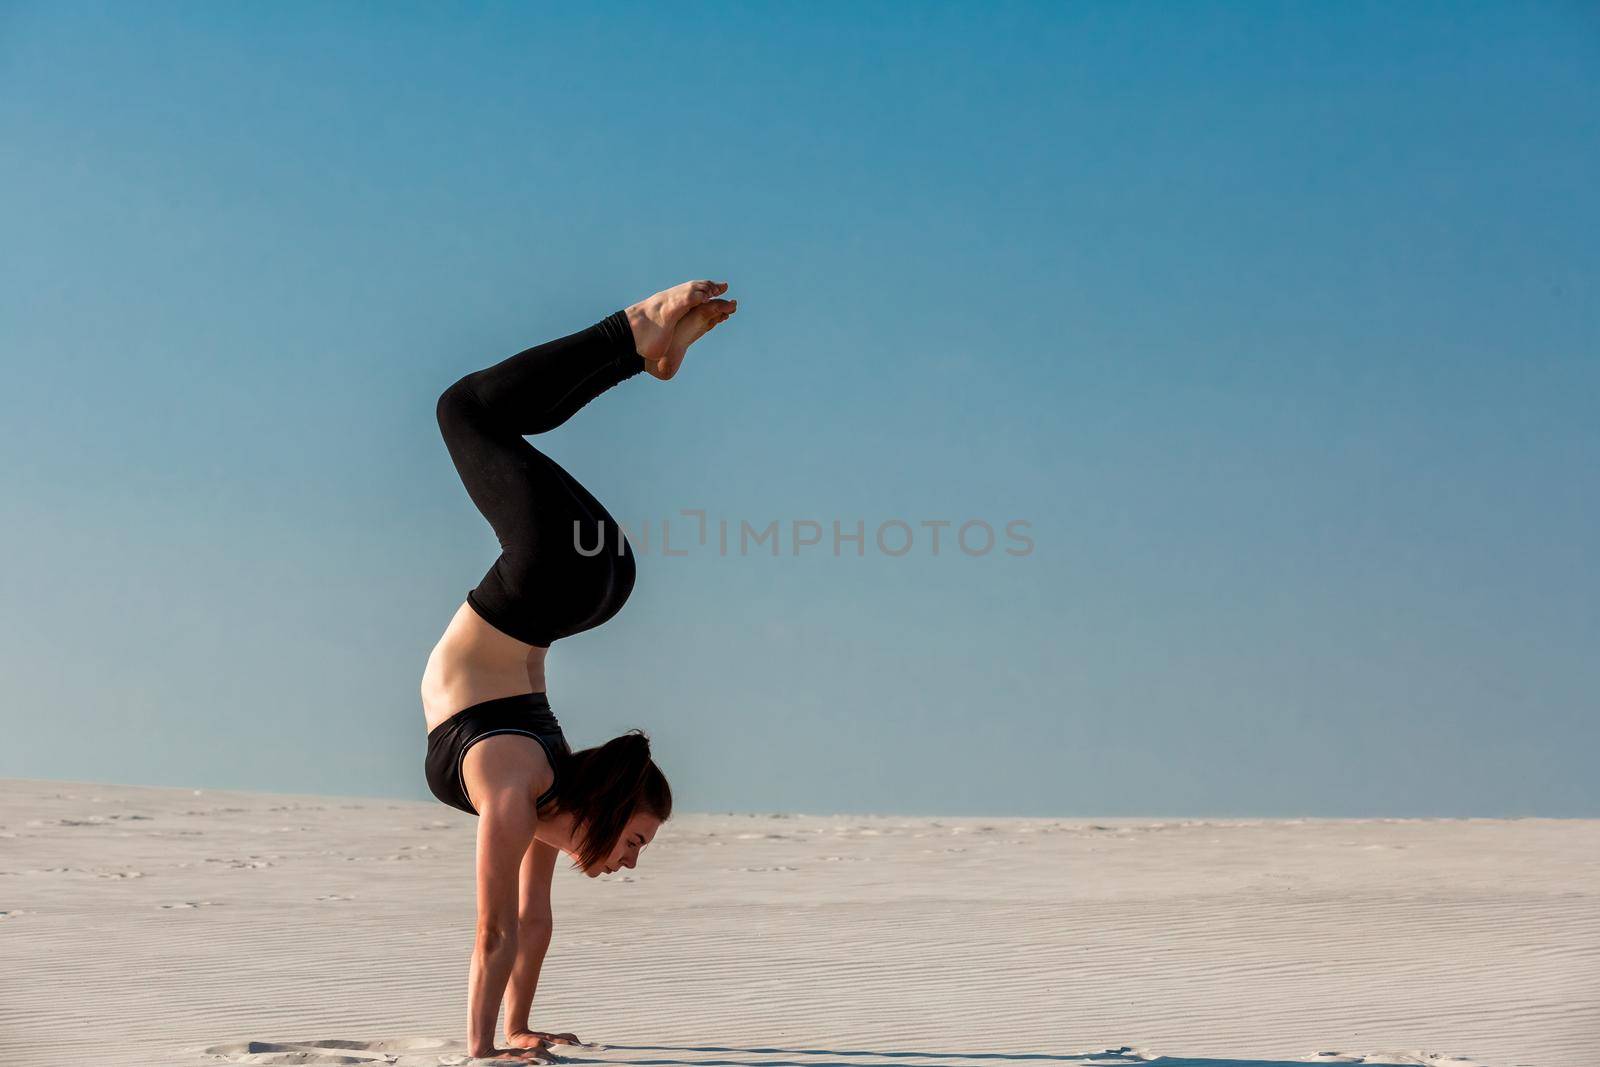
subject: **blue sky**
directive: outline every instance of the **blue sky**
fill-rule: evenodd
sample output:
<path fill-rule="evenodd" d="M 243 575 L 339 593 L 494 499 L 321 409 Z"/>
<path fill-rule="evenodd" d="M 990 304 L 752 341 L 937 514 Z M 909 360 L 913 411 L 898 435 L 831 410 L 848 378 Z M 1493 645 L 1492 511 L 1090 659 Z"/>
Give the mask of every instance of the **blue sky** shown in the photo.
<path fill-rule="evenodd" d="M 426 798 L 418 679 L 432 642 L 496 552 L 438 440 L 432 404 L 454 378 L 690 277 L 728 278 L 741 306 L 667 385 L 642 377 L 608 394 L 542 444 L 629 525 L 703 510 L 734 523 L 864 522 L 868 545 L 744 555 L 641 553 L 635 595 L 617 620 L 552 650 L 550 696 L 575 746 L 645 727 L 684 809 L 1072 815 L 1597 815 L 1600 384 L 1600 18 L 1583 5 L 715 5 L 7 5 L 0 7 L 0 170 L 8 254 L 0 258 L 0 499 L 5 500 L 0 775 Z M 923 521 L 989 522 L 1002 538 L 989 554 L 931 553 Z M 903 557 L 878 552 L 871 533 L 897 519 L 919 535 Z M 1001 527 L 1024 520 L 1033 551 L 1008 556 Z"/>

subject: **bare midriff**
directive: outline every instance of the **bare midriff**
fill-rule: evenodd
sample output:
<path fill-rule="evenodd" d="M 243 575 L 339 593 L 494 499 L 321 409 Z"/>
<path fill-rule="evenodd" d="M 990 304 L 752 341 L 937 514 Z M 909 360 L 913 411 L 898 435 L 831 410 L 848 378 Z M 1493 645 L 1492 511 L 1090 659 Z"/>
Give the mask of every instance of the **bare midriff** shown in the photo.
<path fill-rule="evenodd" d="M 548 649 L 519 641 L 492 627 L 466 603 L 461 604 L 430 656 L 419 688 L 427 727 L 430 731 L 461 710 L 494 699 L 545 691 L 544 663 Z"/>

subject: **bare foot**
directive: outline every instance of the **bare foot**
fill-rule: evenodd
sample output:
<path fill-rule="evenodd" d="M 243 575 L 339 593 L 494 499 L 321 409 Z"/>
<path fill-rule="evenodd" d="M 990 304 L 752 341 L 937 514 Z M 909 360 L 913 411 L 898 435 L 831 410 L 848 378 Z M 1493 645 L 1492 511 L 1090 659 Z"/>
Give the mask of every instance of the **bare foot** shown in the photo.
<path fill-rule="evenodd" d="M 646 370 L 660 380 L 668 380 L 676 374 L 683 361 L 688 347 L 717 325 L 736 312 L 737 300 L 711 299 L 691 308 L 678 320 L 665 353 L 659 361 L 646 360 Z"/>
<path fill-rule="evenodd" d="M 633 332 L 637 352 L 649 364 L 663 360 L 671 344 L 675 327 L 688 310 L 724 293 L 728 287 L 726 282 L 699 280 L 684 283 L 657 293 L 624 309 Z"/>

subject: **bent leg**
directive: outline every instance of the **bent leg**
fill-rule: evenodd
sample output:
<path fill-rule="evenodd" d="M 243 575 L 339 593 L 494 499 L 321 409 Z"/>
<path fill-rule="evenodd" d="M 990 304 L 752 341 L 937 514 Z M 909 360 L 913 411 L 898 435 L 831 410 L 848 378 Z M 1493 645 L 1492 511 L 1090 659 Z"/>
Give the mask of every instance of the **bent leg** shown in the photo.
<path fill-rule="evenodd" d="M 625 314 L 620 311 L 581 331 L 525 350 L 487 368 L 466 376 L 446 390 L 441 405 L 459 389 L 475 402 L 479 412 L 499 429 L 520 436 L 543 433 L 562 424 L 597 395 L 644 370 L 645 362 L 635 349 L 632 331 Z M 447 443 L 452 435 L 445 429 Z"/>
<path fill-rule="evenodd" d="M 626 553 L 621 531 L 599 503 L 556 463 L 523 439 L 523 435 L 544 432 L 562 424 L 597 395 L 644 369 L 625 315 L 619 311 L 587 329 L 529 349 L 455 382 L 438 398 L 437 415 L 441 433 L 467 493 L 495 531 L 503 553 L 468 599 L 475 611 L 502 632 L 531 645 L 546 647 L 556 638 L 597 623 L 596 601 L 615 601 L 619 552 Z M 576 551 L 577 540 L 588 549 L 604 543 L 606 552 L 585 556 Z"/>

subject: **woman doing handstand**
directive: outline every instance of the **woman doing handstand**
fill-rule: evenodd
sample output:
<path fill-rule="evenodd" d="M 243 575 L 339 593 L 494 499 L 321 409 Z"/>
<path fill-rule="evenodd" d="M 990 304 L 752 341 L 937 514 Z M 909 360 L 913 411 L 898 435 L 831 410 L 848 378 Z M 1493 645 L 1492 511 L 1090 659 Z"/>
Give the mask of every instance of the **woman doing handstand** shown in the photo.
<path fill-rule="evenodd" d="M 495 531 L 503 552 L 455 614 L 429 658 L 420 688 L 428 733 L 426 773 L 431 792 L 443 802 L 479 817 L 476 841 L 477 924 L 468 988 L 468 1053 L 476 1057 L 578 1041 L 574 1035 L 531 1030 L 528 1014 L 552 929 L 549 889 L 556 856 L 564 852 L 590 877 L 630 868 L 671 812 L 671 792 L 642 732 L 632 731 L 595 748 L 571 752 L 546 696 L 544 663 L 552 642 L 605 623 L 622 607 L 633 587 L 635 560 L 622 531 L 602 505 L 562 468 L 523 438 L 557 428 L 597 395 L 644 370 L 661 381 L 674 377 L 689 346 L 736 311 L 725 282 L 691 281 L 656 294 L 579 332 L 533 347 L 454 382 L 439 398 L 436 414 L 445 443 L 471 499 Z M 495 1047 L 495 1025 L 503 995 L 507 1050 Z"/>

